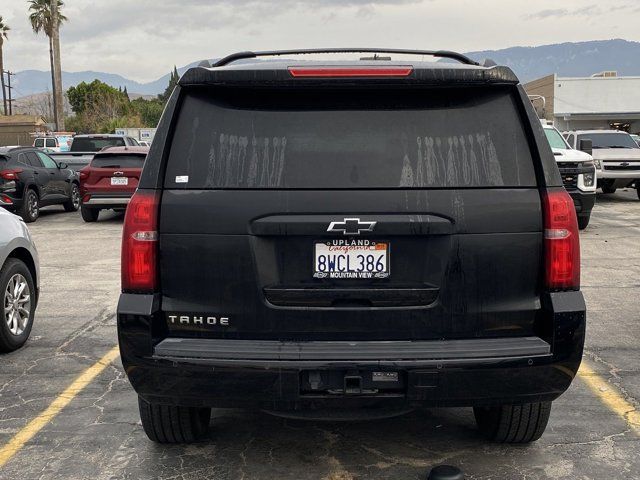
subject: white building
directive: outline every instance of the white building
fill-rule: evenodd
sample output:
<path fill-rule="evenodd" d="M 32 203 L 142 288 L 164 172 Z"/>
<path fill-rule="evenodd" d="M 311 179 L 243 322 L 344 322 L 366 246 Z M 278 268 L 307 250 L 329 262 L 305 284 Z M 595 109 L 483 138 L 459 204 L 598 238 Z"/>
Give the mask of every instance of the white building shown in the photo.
<path fill-rule="evenodd" d="M 156 132 L 156 128 L 120 128 L 115 130 L 114 134 L 121 135 L 130 136 L 140 141 L 152 142 Z"/>
<path fill-rule="evenodd" d="M 640 132 L 640 77 L 619 77 L 616 72 L 603 72 L 590 77 L 560 77 L 552 75 L 527 83 L 524 87 L 528 94 L 533 97 L 533 103 L 540 116 L 552 121 L 559 130 L 598 129 L 618 128 L 634 133 Z"/>

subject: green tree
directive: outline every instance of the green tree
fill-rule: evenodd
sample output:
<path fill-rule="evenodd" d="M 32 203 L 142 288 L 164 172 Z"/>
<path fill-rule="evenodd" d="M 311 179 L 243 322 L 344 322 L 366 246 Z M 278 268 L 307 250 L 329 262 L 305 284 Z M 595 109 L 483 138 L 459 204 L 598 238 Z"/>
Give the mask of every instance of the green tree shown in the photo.
<path fill-rule="evenodd" d="M 4 17 L 0 16 L 0 79 L 0 84 L 2 89 L 2 93 L 4 109 L 4 115 L 6 116 L 8 112 L 7 109 L 7 103 L 5 85 L 4 74 L 3 51 L 4 41 L 8 39 L 8 32 L 10 31 L 10 27 L 5 23 L 3 18 Z"/>
<path fill-rule="evenodd" d="M 174 66 L 174 70 L 170 74 L 170 78 L 168 86 L 162 94 L 158 95 L 158 97 L 164 104 L 168 101 L 174 89 L 177 85 L 180 78 L 176 66 Z"/>
<path fill-rule="evenodd" d="M 158 99 L 147 100 L 141 97 L 131 101 L 131 107 L 139 116 L 144 127 L 155 128 L 159 122 L 164 108 L 164 104 L 162 100 Z"/>
<path fill-rule="evenodd" d="M 143 126 L 140 116 L 132 107 L 128 97 L 124 92 L 108 85 L 96 79 L 90 83 L 83 82 L 74 87 L 68 89 L 67 96 L 75 117 L 69 120 L 76 131 L 102 133 L 110 133 L 116 128 L 124 126 L 132 127 Z"/>
<path fill-rule="evenodd" d="M 127 113 L 129 106 L 129 101 L 128 96 L 123 92 L 97 79 L 90 83 L 82 82 L 74 87 L 70 87 L 67 92 L 68 99 L 74 113 L 79 114 L 85 113 L 88 109 L 108 103 L 119 110 L 117 113 L 122 114 Z"/>
<path fill-rule="evenodd" d="M 29 10 L 30 12 L 29 19 L 32 29 L 36 35 L 43 31 L 48 38 L 52 81 L 52 88 L 55 93 L 56 89 L 54 71 L 53 35 L 54 35 L 52 19 L 51 4 L 51 0 L 29 0 Z M 64 4 L 63 0 L 58 0 L 58 29 L 63 22 L 69 20 L 60 11 Z M 56 96 L 54 93 L 54 112 L 56 109 Z"/>

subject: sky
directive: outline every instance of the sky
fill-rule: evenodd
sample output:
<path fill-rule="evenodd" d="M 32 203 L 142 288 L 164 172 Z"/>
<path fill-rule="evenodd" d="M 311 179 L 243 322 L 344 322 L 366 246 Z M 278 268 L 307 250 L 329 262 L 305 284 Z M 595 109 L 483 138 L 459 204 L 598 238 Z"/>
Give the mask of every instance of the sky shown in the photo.
<path fill-rule="evenodd" d="M 294 48 L 365 46 L 423 49 L 449 49 L 463 52 L 519 46 L 531 46 L 574 41 L 601 40 L 618 38 L 640 42 L 640 0 L 598 1 L 586 0 L 218 0 L 65 0 L 63 11 L 69 20 L 61 29 L 62 68 L 66 71 L 92 70 L 113 73 L 141 82 L 153 81 L 168 72 L 175 64 L 179 67 L 206 58 L 217 58 L 236 51 Z M 43 34 L 35 36 L 28 21 L 28 0 L 0 0 L 0 15 L 12 29 L 4 46 L 5 67 L 13 71 L 32 69 L 49 70 L 48 41 Z"/>

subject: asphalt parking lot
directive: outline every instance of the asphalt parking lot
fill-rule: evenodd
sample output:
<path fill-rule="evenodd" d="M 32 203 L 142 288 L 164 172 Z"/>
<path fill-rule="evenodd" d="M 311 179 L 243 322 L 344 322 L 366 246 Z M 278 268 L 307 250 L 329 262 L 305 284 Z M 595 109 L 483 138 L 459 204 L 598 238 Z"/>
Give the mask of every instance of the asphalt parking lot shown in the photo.
<path fill-rule="evenodd" d="M 139 422 L 136 398 L 125 377 L 117 357 L 92 378 L 85 378 L 85 388 L 65 392 L 63 409 L 47 410 L 76 379 L 116 346 L 115 310 L 119 291 L 119 246 L 123 215 L 104 213 L 97 224 L 84 224 L 78 214 L 67 214 L 57 207 L 46 208 L 38 222 L 30 226 L 41 256 L 41 297 L 31 338 L 23 350 L 0 357 L 0 449 L 12 441 L 13 451 L 0 450 L 1 479 L 305 479 L 423 479 L 431 466 L 444 463 L 460 466 L 471 479 L 640 479 L 640 424 L 638 410 L 640 395 L 640 203 L 634 190 L 599 196 L 590 227 L 582 233 L 582 281 L 588 307 L 588 333 L 584 368 L 568 392 L 555 402 L 549 426 L 541 441 L 528 446 L 504 446 L 487 443 L 475 431 L 471 409 L 417 411 L 399 418 L 359 423 L 326 423 L 285 420 L 257 412 L 214 410 L 208 441 L 194 446 L 157 446 L 146 439 Z"/>

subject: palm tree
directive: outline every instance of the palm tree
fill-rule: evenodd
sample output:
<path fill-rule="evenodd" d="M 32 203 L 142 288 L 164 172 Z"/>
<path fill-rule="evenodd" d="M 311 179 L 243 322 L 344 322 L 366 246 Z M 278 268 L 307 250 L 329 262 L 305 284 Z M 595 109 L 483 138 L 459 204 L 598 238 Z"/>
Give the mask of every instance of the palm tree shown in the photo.
<path fill-rule="evenodd" d="M 8 32 L 10 29 L 10 27 L 4 23 L 4 20 L 2 16 L 0 16 L 0 82 L 2 90 L 3 103 L 4 107 L 4 115 L 7 116 L 7 105 L 5 85 L 4 76 L 3 53 L 3 45 L 5 40 L 8 39 Z"/>
<path fill-rule="evenodd" d="M 51 4 L 51 0 L 29 0 L 29 9 L 30 13 L 29 18 L 34 33 L 44 32 L 48 38 L 49 42 L 49 47 L 52 83 L 52 90 L 56 92 L 53 47 L 53 30 Z M 67 17 L 61 14 L 60 9 L 65 5 L 62 0 L 58 0 L 58 28 L 63 22 L 67 21 Z M 56 98 L 56 94 L 53 95 L 54 107 L 54 112 L 57 111 Z"/>

